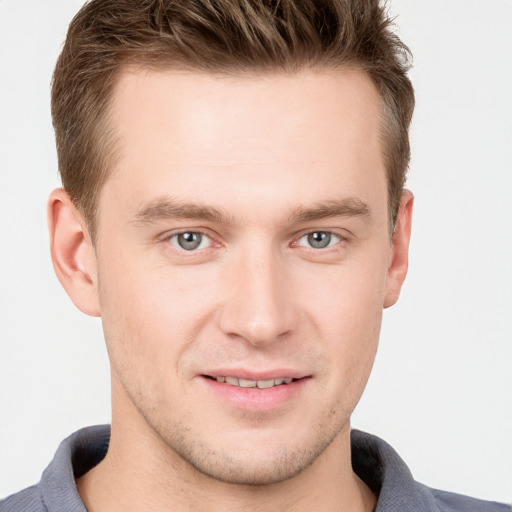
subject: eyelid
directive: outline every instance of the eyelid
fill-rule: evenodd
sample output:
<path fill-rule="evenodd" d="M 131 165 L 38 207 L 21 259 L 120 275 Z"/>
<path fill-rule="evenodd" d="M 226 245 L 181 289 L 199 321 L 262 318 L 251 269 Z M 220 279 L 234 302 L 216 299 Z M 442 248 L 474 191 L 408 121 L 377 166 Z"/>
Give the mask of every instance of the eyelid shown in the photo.
<path fill-rule="evenodd" d="M 214 246 L 220 247 L 224 245 L 216 239 L 219 238 L 212 235 L 209 229 L 197 227 L 191 228 L 179 228 L 172 230 L 166 231 L 157 237 L 157 240 L 161 242 L 168 242 L 175 248 L 181 252 L 187 253 L 191 255 L 194 253 L 204 251 L 211 248 Z M 290 247 L 302 247 L 317 252 L 325 251 L 326 252 L 343 242 L 348 242 L 350 239 L 350 234 L 346 233 L 340 233 L 339 230 L 326 228 L 322 229 L 305 229 L 296 234 L 290 244 Z M 197 233 L 209 239 L 208 247 L 188 251 L 172 243 L 171 242 L 171 238 L 183 233 Z M 316 248 L 299 245 L 300 240 L 311 233 L 315 233 L 317 232 L 328 233 L 338 239 L 336 243 L 330 246 L 323 248 Z"/>
<path fill-rule="evenodd" d="M 158 236 L 156 240 L 163 242 L 167 242 L 171 245 L 176 249 L 190 255 L 195 252 L 200 252 L 206 250 L 210 248 L 215 244 L 219 246 L 222 244 L 216 240 L 208 230 L 201 228 L 180 228 L 173 230 L 167 231 Z M 208 246 L 201 249 L 197 249 L 188 251 L 171 242 L 171 238 L 172 239 L 183 233 L 196 233 L 201 235 L 209 240 Z"/>
<path fill-rule="evenodd" d="M 176 233 L 170 236 L 169 240 L 171 244 L 175 246 L 179 250 L 184 250 L 189 253 L 196 252 L 206 249 L 210 246 L 212 240 L 208 236 L 202 233 L 196 232 L 187 232 L 183 233 Z M 193 248 L 187 249 L 181 246 L 179 242 L 179 236 L 185 234 L 193 234 L 197 236 L 199 242 L 198 246 Z"/>
<path fill-rule="evenodd" d="M 292 247 L 308 247 L 299 245 L 299 241 L 310 234 L 315 233 L 327 233 L 337 238 L 338 240 L 336 243 L 323 249 L 319 249 L 310 247 L 308 248 L 317 252 L 324 250 L 325 251 L 332 248 L 341 242 L 350 240 L 348 234 L 342 234 L 337 230 L 325 228 L 326 229 L 307 229 L 300 232 L 294 239 L 291 244 Z"/>

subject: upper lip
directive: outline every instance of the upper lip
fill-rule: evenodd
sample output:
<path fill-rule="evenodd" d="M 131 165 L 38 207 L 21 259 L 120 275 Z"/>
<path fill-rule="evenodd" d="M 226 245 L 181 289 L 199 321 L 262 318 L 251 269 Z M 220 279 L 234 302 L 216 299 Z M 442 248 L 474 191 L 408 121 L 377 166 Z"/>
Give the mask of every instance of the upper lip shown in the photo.
<path fill-rule="evenodd" d="M 222 369 L 209 370 L 200 374 L 202 375 L 215 378 L 216 377 L 226 377 L 226 376 L 239 378 L 252 381 L 259 381 L 283 378 L 287 378 L 300 379 L 309 376 L 307 373 L 287 368 L 281 368 L 262 371 L 257 371 L 237 368 L 227 369 L 222 368 Z"/>

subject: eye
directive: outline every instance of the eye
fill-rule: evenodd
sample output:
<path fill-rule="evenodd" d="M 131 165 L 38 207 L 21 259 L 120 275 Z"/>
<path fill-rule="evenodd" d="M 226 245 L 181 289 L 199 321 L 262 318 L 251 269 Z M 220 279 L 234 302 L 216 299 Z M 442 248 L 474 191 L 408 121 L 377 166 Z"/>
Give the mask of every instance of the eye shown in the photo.
<path fill-rule="evenodd" d="M 303 235 L 299 240 L 298 245 L 303 246 L 307 246 L 311 247 L 315 249 L 322 249 L 330 247 L 336 244 L 341 240 L 340 236 L 331 232 L 325 231 L 316 231 Z"/>
<path fill-rule="evenodd" d="M 175 246 L 179 248 L 187 251 L 191 251 L 199 249 L 203 249 L 209 246 L 211 242 L 210 238 L 203 233 L 199 232 L 187 231 L 188 232 L 176 233 L 169 237 L 169 241 Z"/>

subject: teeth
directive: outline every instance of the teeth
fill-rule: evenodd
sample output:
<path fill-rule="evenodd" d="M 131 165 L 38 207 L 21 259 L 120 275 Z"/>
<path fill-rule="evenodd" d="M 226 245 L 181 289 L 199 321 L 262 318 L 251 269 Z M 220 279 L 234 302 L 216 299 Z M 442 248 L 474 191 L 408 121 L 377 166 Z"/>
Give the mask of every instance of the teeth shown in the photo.
<path fill-rule="evenodd" d="M 224 377 L 215 377 L 215 381 L 222 383 L 227 383 L 227 384 L 244 388 L 252 388 L 267 389 L 276 386 L 284 384 L 288 384 L 292 382 L 293 378 L 281 378 L 265 380 L 260 380 L 256 381 L 233 377 L 228 376 Z"/>
<path fill-rule="evenodd" d="M 261 389 L 264 389 L 273 387 L 277 384 L 275 384 L 275 379 L 272 379 L 268 380 L 263 380 L 257 381 L 257 387 Z"/>
<path fill-rule="evenodd" d="M 239 386 L 245 388 L 256 387 L 257 381 L 253 381 L 239 378 Z"/>

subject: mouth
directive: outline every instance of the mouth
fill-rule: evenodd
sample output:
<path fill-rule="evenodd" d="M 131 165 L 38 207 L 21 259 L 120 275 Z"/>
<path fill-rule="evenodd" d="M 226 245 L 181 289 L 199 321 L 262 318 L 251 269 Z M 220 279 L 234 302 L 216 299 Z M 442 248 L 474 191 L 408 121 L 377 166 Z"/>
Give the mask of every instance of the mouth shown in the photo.
<path fill-rule="evenodd" d="M 207 385 L 207 389 L 231 407 L 248 412 L 259 413 L 274 411 L 293 404 L 298 396 L 302 394 L 304 389 L 311 380 L 313 375 L 307 375 L 287 369 L 259 372 L 253 372 L 245 370 L 234 371 L 227 369 L 223 370 L 219 369 L 213 372 L 200 375 L 202 381 Z"/>
<path fill-rule="evenodd" d="M 230 376 L 214 376 L 204 375 L 204 377 L 214 381 L 242 388 L 250 388 L 267 389 L 279 386 L 287 385 L 299 379 L 288 377 L 283 377 L 261 380 L 252 380 Z"/>

